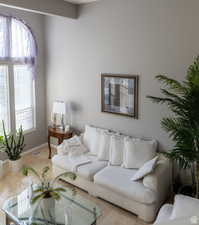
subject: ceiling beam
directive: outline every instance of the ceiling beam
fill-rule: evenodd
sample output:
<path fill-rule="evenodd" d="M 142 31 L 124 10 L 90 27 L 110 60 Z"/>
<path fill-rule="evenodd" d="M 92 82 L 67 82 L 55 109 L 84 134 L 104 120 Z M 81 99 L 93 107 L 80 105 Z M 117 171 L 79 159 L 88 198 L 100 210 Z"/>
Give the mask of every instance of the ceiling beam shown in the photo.
<path fill-rule="evenodd" d="M 0 0 L 0 5 L 25 10 L 34 12 L 46 15 L 55 15 L 64 17 L 75 18 L 73 19 L 77 18 L 77 7 L 79 7 L 75 4 L 70 3 L 62 0 Z"/>

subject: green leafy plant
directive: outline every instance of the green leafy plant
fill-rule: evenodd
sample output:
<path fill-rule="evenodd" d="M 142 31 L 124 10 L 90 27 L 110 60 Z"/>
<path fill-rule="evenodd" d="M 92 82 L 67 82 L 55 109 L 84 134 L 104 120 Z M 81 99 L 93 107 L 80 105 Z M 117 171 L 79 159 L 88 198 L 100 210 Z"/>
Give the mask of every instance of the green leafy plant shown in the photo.
<path fill-rule="evenodd" d="M 8 134 L 6 133 L 4 121 L 2 121 L 3 129 L 3 136 L 0 136 L 0 151 L 5 152 L 8 156 L 9 159 L 13 161 L 20 159 L 21 155 L 22 152 L 25 146 L 24 141 L 24 137 L 22 127 L 21 125 L 20 129 L 14 134 Z"/>
<path fill-rule="evenodd" d="M 59 200 L 61 197 L 61 193 L 66 191 L 67 190 L 61 187 L 55 187 L 56 183 L 57 180 L 62 177 L 68 177 L 73 180 L 77 179 L 76 178 L 76 174 L 71 172 L 66 172 L 59 175 L 53 179 L 51 180 L 48 179 L 48 173 L 50 169 L 48 166 L 43 168 L 41 175 L 39 175 L 39 174 L 34 168 L 25 166 L 25 167 L 22 168 L 22 172 L 24 176 L 28 176 L 30 172 L 31 173 L 36 176 L 37 179 L 38 177 L 39 183 L 35 189 L 33 191 L 33 196 L 31 200 L 31 204 L 33 204 L 37 202 L 38 200 L 48 198 L 52 198 L 55 200 Z"/>
<path fill-rule="evenodd" d="M 188 167 L 191 171 L 192 177 L 192 185 L 195 190 L 195 195 L 198 199 L 199 195 L 199 181 L 198 177 L 199 159 L 199 57 L 197 57 L 193 64 L 188 69 L 186 77 L 184 81 L 180 82 L 174 79 L 168 78 L 167 76 L 161 75 L 156 76 L 156 78 L 163 86 L 161 89 L 161 93 L 165 96 L 163 97 L 146 96 L 156 103 L 166 104 L 171 111 L 173 116 L 170 116 L 162 119 L 161 124 L 163 129 L 168 133 L 174 142 L 175 146 L 165 155 L 178 163 L 180 168 L 187 169 Z"/>

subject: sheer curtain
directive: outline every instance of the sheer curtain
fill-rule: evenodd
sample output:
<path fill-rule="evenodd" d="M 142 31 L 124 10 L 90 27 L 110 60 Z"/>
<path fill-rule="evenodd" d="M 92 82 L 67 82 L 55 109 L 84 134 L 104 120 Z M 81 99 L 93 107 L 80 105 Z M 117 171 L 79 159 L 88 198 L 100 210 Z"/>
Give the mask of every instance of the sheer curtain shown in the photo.
<path fill-rule="evenodd" d="M 8 87 L 9 89 L 8 80 L 8 71 L 7 66 L 1 65 L 0 66 L 0 120 L 1 120 L 0 122 L 3 120 L 5 123 L 6 130 L 9 130 L 10 126 L 10 119 L 9 102 L 9 98 Z M 2 123 L 0 123 L 0 129 L 0 133 L 2 133 Z"/>
<path fill-rule="evenodd" d="M 36 65 L 37 47 L 36 42 L 33 34 L 30 28 L 23 21 L 13 18 L 14 17 L 4 16 L 0 15 L 0 58 L 1 62 L 3 61 L 7 62 L 8 61 L 14 63 L 21 63 L 29 65 L 34 71 L 35 63 Z"/>
<path fill-rule="evenodd" d="M 35 38 L 33 33 L 29 26 L 25 22 L 18 19 L 10 16 L 0 15 L 0 133 L 2 133 L 2 126 L 1 121 L 4 120 L 7 130 L 11 130 L 11 123 L 10 119 L 12 114 L 10 111 L 10 104 L 14 103 L 15 117 L 15 124 L 14 126 L 17 130 L 22 124 L 23 130 L 30 130 L 34 128 L 34 116 L 35 111 L 34 102 L 34 84 L 36 63 L 37 51 L 37 47 Z M 10 89 L 14 89 L 15 97 L 9 95 Z M 12 82 L 8 83 L 11 78 Z"/>
<path fill-rule="evenodd" d="M 9 39 L 9 34 L 8 36 L 9 31 L 8 26 L 9 26 L 8 19 L 7 17 L 0 16 L 0 58 L 1 62 L 3 60 L 8 60 L 9 54 L 9 46 L 10 48 Z"/>

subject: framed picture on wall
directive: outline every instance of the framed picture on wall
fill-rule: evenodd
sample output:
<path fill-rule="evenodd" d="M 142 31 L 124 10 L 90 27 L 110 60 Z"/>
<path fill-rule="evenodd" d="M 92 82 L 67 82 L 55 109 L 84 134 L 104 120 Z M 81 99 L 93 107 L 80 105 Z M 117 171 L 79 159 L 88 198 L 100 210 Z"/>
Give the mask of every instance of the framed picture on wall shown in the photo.
<path fill-rule="evenodd" d="M 104 112 L 116 114 L 130 117 L 138 119 L 138 80 L 139 80 L 137 75 L 107 74 L 101 74 L 101 108 L 102 112 Z"/>

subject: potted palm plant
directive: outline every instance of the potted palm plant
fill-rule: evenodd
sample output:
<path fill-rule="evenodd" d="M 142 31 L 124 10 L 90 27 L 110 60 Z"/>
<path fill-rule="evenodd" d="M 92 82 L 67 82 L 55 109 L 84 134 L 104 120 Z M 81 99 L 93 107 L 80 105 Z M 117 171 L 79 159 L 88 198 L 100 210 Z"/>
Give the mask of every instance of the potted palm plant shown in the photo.
<path fill-rule="evenodd" d="M 76 178 L 76 174 L 71 172 L 65 172 L 59 175 L 53 179 L 49 179 L 48 174 L 48 173 L 50 169 L 48 166 L 43 168 L 41 175 L 33 168 L 31 167 L 25 166 L 22 168 L 22 172 L 24 176 L 28 176 L 30 172 L 31 173 L 38 179 L 39 183 L 34 187 L 33 187 L 31 200 L 31 204 L 35 205 L 38 201 L 40 205 L 42 210 L 45 217 L 48 218 L 50 217 L 49 212 L 50 210 L 53 214 L 52 210 L 53 211 L 55 207 L 55 201 L 56 201 L 60 200 L 62 192 L 66 192 L 66 189 L 62 187 L 56 187 L 56 182 L 59 178 L 64 177 L 68 177 L 73 180 L 77 179 Z"/>
<path fill-rule="evenodd" d="M 197 57 L 193 64 L 188 68 L 187 74 L 185 80 L 181 82 L 163 75 L 156 76 L 156 79 L 161 82 L 162 86 L 161 91 L 164 97 L 160 97 L 148 96 L 153 102 L 166 104 L 171 111 L 173 116 L 167 117 L 162 119 L 161 124 L 163 129 L 168 132 L 175 144 L 173 148 L 165 154 L 166 156 L 177 162 L 180 168 L 187 169 L 187 167 L 191 171 L 193 195 L 199 199 L 199 182 L 198 178 L 199 172 L 199 57 Z"/>
<path fill-rule="evenodd" d="M 21 154 L 23 151 L 25 146 L 24 141 L 24 137 L 22 127 L 21 125 L 20 129 L 13 134 L 7 134 L 5 128 L 4 121 L 2 121 L 3 127 L 3 136 L 0 136 L 0 149 L 1 151 L 6 153 L 9 159 L 10 165 L 14 173 L 15 172 L 20 170 L 22 166 L 21 159 Z"/>

